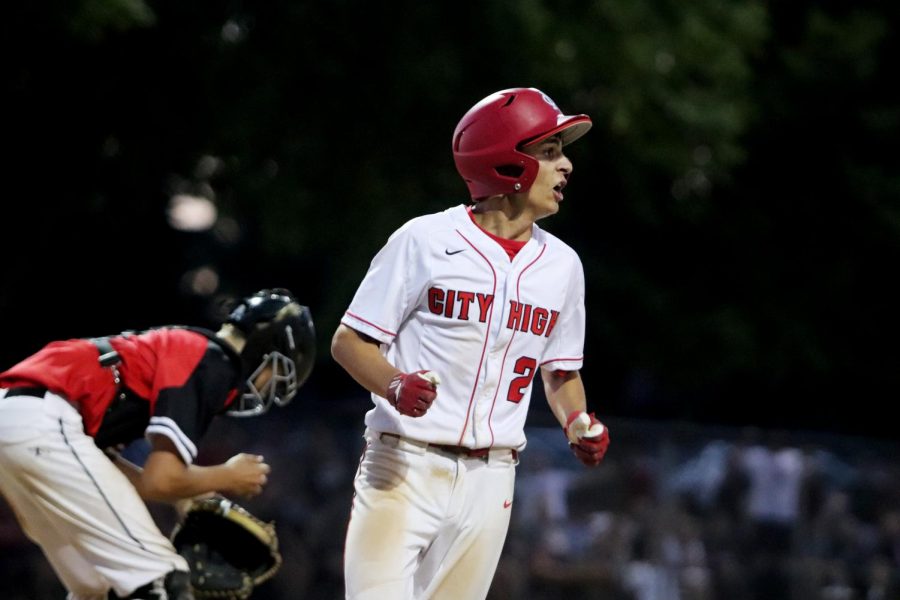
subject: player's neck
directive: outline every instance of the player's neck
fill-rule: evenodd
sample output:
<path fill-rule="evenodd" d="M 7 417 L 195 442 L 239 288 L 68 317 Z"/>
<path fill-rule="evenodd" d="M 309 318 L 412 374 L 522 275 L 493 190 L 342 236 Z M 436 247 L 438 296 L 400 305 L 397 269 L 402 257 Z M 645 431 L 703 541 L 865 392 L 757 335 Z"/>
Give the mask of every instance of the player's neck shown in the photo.
<path fill-rule="evenodd" d="M 479 201 L 475 206 L 469 208 L 473 220 L 483 229 L 498 237 L 510 240 L 521 241 L 530 241 L 534 221 L 522 209 L 517 209 L 503 197 L 498 196 Z"/>

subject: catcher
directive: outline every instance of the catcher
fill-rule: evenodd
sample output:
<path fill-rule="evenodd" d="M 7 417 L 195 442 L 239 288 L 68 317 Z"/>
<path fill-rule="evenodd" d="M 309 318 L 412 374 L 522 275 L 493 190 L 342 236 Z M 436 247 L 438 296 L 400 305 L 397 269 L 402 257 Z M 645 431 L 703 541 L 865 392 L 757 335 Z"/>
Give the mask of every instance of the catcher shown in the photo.
<path fill-rule="evenodd" d="M 168 326 L 103 338 L 56 341 L 0 374 L 0 491 L 14 510 L 25 533 L 39 545 L 68 592 L 68 600 L 105 600 L 109 598 L 140 600 L 193 600 L 189 563 L 157 527 L 144 501 L 177 502 L 214 492 L 251 498 L 263 490 L 270 468 L 261 456 L 239 453 L 221 464 L 206 466 L 194 465 L 199 441 L 216 415 L 242 416 L 263 415 L 271 406 L 288 404 L 311 373 L 315 358 L 315 333 L 310 311 L 284 289 L 265 289 L 240 301 L 217 332 L 182 326 Z M 152 448 L 142 470 L 106 451 L 145 436 Z"/>

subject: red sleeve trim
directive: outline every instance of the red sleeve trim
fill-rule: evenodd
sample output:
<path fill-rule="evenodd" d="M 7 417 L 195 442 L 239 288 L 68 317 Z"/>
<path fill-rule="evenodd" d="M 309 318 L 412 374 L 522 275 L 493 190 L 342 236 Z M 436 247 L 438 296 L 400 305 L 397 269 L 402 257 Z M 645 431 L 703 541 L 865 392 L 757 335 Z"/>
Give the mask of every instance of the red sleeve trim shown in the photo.
<path fill-rule="evenodd" d="M 396 337 L 396 333 L 385 329 L 376 325 L 365 319 L 347 310 L 345 314 L 346 314 L 361 322 L 366 324 L 384 333 L 393 337 Z"/>

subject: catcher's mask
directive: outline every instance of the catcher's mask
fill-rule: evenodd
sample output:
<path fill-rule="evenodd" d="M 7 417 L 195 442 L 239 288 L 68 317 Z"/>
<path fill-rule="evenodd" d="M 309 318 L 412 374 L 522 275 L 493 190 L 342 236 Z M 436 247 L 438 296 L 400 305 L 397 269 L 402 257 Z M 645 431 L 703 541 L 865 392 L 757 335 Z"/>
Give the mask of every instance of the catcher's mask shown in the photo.
<path fill-rule="evenodd" d="M 538 160 L 522 151 L 523 147 L 534 144 L 559 133 L 564 146 L 583 136 L 593 126 L 590 117 L 584 114 L 569 116 L 563 114 L 551 98 L 536 88 L 510 88 L 492 94 L 475 104 L 460 120 L 453 134 L 452 149 L 456 168 L 468 187 L 472 199 L 476 201 L 489 196 L 526 192 L 534 182 L 539 168 Z"/>
<path fill-rule="evenodd" d="M 231 416 L 253 416 L 265 413 L 273 403 L 281 407 L 290 402 L 311 373 L 315 361 L 316 343 L 314 326 L 309 308 L 297 303 L 290 291 L 282 288 L 262 290 L 244 299 L 232 311 L 226 321 L 234 326 L 245 336 L 246 342 L 240 354 L 245 381 L 240 396 L 225 413 Z M 256 384 L 257 377 L 267 369 L 271 370 L 269 379 L 259 389 Z"/>

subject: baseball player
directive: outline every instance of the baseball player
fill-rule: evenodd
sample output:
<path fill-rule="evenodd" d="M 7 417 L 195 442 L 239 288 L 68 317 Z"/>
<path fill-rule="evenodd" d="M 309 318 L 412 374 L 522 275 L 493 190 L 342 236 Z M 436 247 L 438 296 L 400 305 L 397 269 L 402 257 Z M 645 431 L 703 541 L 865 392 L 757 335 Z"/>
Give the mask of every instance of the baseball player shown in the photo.
<path fill-rule="evenodd" d="M 220 465 L 196 466 L 198 442 L 216 415 L 248 416 L 265 413 L 271 405 L 288 404 L 309 375 L 314 362 L 315 336 L 309 308 L 299 305 L 286 289 L 263 290 L 240 301 L 218 332 L 179 326 L 168 326 L 110 337 L 53 341 L 33 355 L 0 374 L 0 490 L 14 511 L 25 533 L 40 546 L 68 592 L 69 600 L 105 600 L 109 597 L 148 600 L 192 600 L 187 563 L 158 529 L 144 500 L 174 502 L 215 491 L 250 497 L 261 492 L 270 469 L 261 456 L 239 453 Z M 116 458 L 111 451 L 146 435 L 152 448 L 142 470 Z"/>
<path fill-rule="evenodd" d="M 597 466 L 608 448 L 608 431 L 588 410 L 580 372 L 585 333 L 584 276 L 580 259 L 570 247 L 535 224 L 540 219 L 558 212 L 573 166 L 562 148 L 586 133 L 592 124 L 588 115 L 565 116 L 548 96 L 534 88 L 514 88 L 494 93 L 474 105 L 457 124 L 451 145 L 456 166 L 467 185 L 473 202 L 411 220 L 394 232 L 373 260 L 332 340 L 332 355 L 372 396 L 374 407 L 366 414 L 366 446 L 354 484 L 355 492 L 345 547 L 346 597 L 359 600 L 408 599 L 477 599 L 486 597 L 504 544 L 509 523 L 518 453 L 526 446 L 524 427 L 534 378 L 540 370 L 548 401 L 579 460 Z"/>

